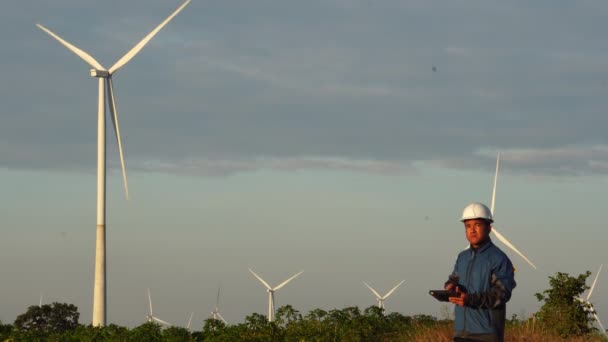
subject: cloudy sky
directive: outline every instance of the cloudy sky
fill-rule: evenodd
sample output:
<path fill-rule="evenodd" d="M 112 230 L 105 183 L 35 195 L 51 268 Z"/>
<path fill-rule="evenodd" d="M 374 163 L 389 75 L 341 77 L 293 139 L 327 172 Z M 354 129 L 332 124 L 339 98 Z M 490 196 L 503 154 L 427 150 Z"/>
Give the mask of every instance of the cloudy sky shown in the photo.
<path fill-rule="evenodd" d="M 108 321 L 131 326 L 143 323 L 147 311 L 146 288 L 151 287 L 156 314 L 167 321 L 184 325 L 192 311 L 199 326 L 214 306 L 217 287 L 222 287 L 222 315 L 234 324 L 253 312 L 266 313 L 265 290 L 246 270 L 252 268 L 273 285 L 304 269 L 304 274 L 276 294 L 277 306 L 289 303 L 302 311 L 373 305 L 374 299 L 362 280 L 384 292 L 404 278 L 406 283 L 385 303 L 389 312 L 440 314 L 441 306 L 425 293 L 442 285 L 466 239 L 458 218 L 462 208 L 471 201 L 489 201 L 496 155 L 500 151 L 503 168 L 497 192 L 496 227 L 539 266 L 535 272 L 518 256 L 508 251 L 517 268 L 518 286 L 508 310 L 526 316 L 538 309 L 533 294 L 547 288 L 547 277 L 559 271 L 578 275 L 607 261 L 604 196 L 608 183 L 608 44 L 606 40 L 608 5 L 603 1 L 399 1 L 321 0 L 299 1 L 194 1 L 113 77 L 132 199 L 124 199 L 114 136 L 108 135 Z M 75 303 L 80 309 L 82 323 L 91 320 L 95 226 L 97 85 L 86 64 L 34 25 L 40 23 L 96 58 L 108 68 L 179 5 L 175 0 L 125 1 L 22 1 L 4 1 L 0 12 L 1 70 L 0 155 L 2 238 L 0 242 L 0 321 L 9 322 L 39 300 Z M 602 275 L 592 298 L 601 317 L 608 321 L 608 277 Z"/>

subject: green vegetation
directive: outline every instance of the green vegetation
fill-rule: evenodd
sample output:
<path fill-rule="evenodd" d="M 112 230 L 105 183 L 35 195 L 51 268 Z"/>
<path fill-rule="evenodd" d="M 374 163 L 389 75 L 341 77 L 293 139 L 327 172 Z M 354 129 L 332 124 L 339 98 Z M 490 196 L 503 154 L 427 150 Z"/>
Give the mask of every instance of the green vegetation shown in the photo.
<path fill-rule="evenodd" d="M 163 328 L 155 323 L 146 323 L 131 329 L 114 325 L 101 328 L 78 324 L 79 313 L 74 305 L 55 303 L 51 305 L 33 306 L 17 318 L 14 325 L 0 324 L 0 341 L 138 341 L 207 341 L 220 342 L 243 341 L 396 341 L 451 341 L 453 327 L 448 312 L 444 320 L 427 315 L 404 316 L 398 313 L 385 314 L 382 309 L 374 306 L 361 311 L 358 307 L 329 310 L 315 309 L 304 315 L 290 305 L 278 308 L 274 322 L 268 322 L 266 316 L 255 313 L 246 317 L 243 323 L 228 325 L 213 319 L 206 320 L 201 330 L 192 332 L 180 327 Z M 544 303 L 541 310 L 528 319 L 520 319 L 515 315 L 507 322 L 506 341 L 608 341 L 593 325 L 592 306 L 577 299 L 588 288 L 585 284 L 590 272 L 574 277 L 561 272 L 549 278 L 550 288 L 536 295 L 537 299 Z"/>
<path fill-rule="evenodd" d="M 588 334 L 593 330 L 592 326 L 595 319 L 592 314 L 593 307 L 585 301 L 580 300 L 582 293 L 589 288 L 586 284 L 586 280 L 591 273 L 589 271 L 576 277 L 572 277 L 565 273 L 558 272 L 554 277 L 549 277 L 550 281 L 550 289 L 544 291 L 536 294 L 537 299 L 544 303 L 540 311 L 535 314 L 535 318 L 542 324 L 555 334 L 564 337 L 583 336 Z"/>

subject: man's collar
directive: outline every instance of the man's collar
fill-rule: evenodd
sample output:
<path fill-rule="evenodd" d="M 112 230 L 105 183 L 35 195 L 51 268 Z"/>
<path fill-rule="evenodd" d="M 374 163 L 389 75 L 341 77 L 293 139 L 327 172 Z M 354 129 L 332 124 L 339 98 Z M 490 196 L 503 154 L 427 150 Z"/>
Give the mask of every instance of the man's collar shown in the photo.
<path fill-rule="evenodd" d="M 490 237 L 488 237 L 488 240 L 481 245 L 481 246 L 477 248 L 472 248 L 474 247 L 470 246 L 471 250 L 477 253 L 480 253 L 484 251 L 493 245 L 493 244 Z"/>

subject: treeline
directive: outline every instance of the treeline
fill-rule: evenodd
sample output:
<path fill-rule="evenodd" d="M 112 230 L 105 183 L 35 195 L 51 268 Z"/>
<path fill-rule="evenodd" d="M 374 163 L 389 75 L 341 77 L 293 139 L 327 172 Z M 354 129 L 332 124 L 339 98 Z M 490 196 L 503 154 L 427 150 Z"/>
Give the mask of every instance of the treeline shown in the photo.
<path fill-rule="evenodd" d="M 304 315 L 290 305 L 278 308 L 274 322 L 269 322 L 265 316 L 255 313 L 246 317 L 243 323 L 227 325 L 220 320 L 207 319 L 199 331 L 192 331 L 179 327 L 164 328 L 155 323 L 146 323 L 131 329 L 115 325 L 104 327 L 86 326 L 78 323 L 79 313 L 74 304 L 54 303 L 49 305 L 32 306 L 23 314 L 17 317 L 13 325 L 0 323 L 0 341 L 161 341 L 295 341 L 452 341 L 453 322 L 449 319 L 440 319 L 427 315 L 405 316 L 399 313 L 386 314 L 382 309 L 374 306 L 361 310 L 357 307 L 329 310 L 315 309 Z M 507 320 L 505 341 L 608 341 L 604 332 L 594 328 L 596 314 L 592 304 L 582 299 L 581 294 L 589 288 L 586 284 L 590 271 L 575 277 L 559 272 L 549 279 L 550 288 L 536 295 L 537 300 L 542 303 L 541 309 L 529 318 L 524 319 L 514 316 Z"/>
<path fill-rule="evenodd" d="M 23 341 L 397 341 L 412 340 L 421 330 L 430 330 L 441 327 L 450 330 L 451 320 L 437 320 L 434 316 L 425 315 L 405 316 L 398 313 L 384 314 L 383 310 L 374 306 L 361 311 L 357 306 L 327 311 L 316 309 L 304 316 L 290 305 L 278 308 L 274 322 L 269 322 L 265 316 L 255 313 L 246 317 L 243 323 L 228 326 L 221 321 L 210 318 L 205 321 L 201 331 L 192 331 L 179 327 L 164 328 L 155 323 L 146 323 L 131 329 L 115 325 L 104 327 L 85 326 L 77 323 L 78 314 L 74 305 L 58 303 L 47 305 L 30 307 L 26 313 L 18 317 L 14 325 L 0 325 L 0 340 Z"/>

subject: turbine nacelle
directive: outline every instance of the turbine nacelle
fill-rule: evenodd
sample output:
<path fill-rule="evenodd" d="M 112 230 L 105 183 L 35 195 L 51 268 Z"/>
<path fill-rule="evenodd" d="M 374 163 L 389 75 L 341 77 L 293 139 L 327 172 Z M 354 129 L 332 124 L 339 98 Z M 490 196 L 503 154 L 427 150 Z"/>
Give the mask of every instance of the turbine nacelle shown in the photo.
<path fill-rule="evenodd" d="M 91 69 L 90 70 L 90 74 L 92 77 L 103 78 L 107 78 L 111 76 L 111 75 L 107 70 Z"/>

